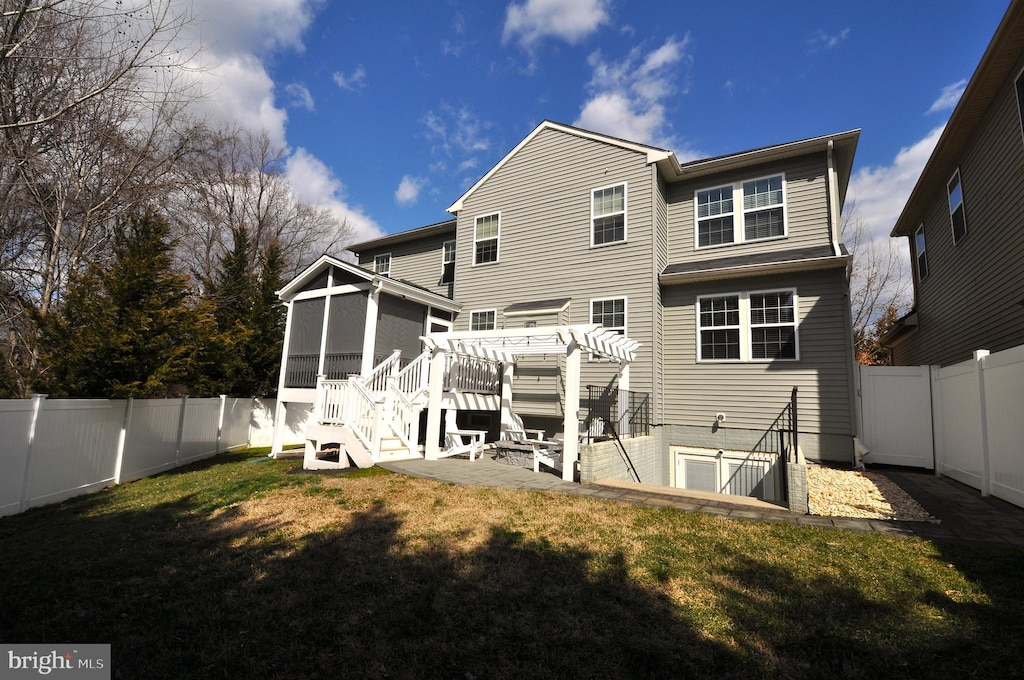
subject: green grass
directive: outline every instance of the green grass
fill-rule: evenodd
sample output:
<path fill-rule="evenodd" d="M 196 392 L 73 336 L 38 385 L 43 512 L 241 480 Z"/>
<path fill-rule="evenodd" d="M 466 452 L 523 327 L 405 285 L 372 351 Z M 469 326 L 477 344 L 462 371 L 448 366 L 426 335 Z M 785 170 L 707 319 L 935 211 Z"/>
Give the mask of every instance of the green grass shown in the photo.
<path fill-rule="evenodd" d="M 1019 669 L 1019 641 L 1024 638 L 1024 551 L 934 545 L 925 541 L 788 525 L 723 520 L 713 516 L 623 505 L 570 496 L 462 487 L 395 475 L 376 469 L 339 476 L 298 472 L 295 460 L 271 461 L 255 450 L 221 456 L 196 466 L 0 520 L 0 640 L 8 642 L 109 642 L 117 678 L 351 678 L 697 677 L 944 678 L 1009 676 Z"/>

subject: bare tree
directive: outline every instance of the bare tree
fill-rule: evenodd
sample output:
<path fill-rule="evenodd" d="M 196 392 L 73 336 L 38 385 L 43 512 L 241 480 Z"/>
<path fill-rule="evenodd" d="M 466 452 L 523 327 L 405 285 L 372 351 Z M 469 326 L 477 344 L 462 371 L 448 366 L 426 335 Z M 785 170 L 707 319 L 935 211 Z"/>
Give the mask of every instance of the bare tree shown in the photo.
<path fill-rule="evenodd" d="M 61 298 L 69 276 L 85 262 L 100 260 L 107 255 L 113 226 L 124 223 L 124 215 L 165 192 L 172 166 L 188 151 L 190 124 L 184 114 L 187 102 L 195 96 L 187 84 L 177 79 L 185 60 L 173 44 L 188 18 L 172 12 L 173 0 L 0 0 L 0 329 L 7 337 L 0 355 L 16 376 L 20 393 L 26 393 L 34 366 L 34 318 L 46 314 Z"/>
<path fill-rule="evenodd" d="M 910 307 L 912 290 L 908 265 L 896 242 L 890 238 L 873 239 L 866 222 L 859 217 L 854 203 L 848 203 L 844 211 L 841 228 L 843 241 L 851 255 L 850 293 L 853 331 L 857 360 L 861 363 L 878 363 L 883 361 L 884 354 L 878 344 L 878 336 Z"/>
<path fill-rule="evenodd" d="M 286 149 L 273 143 L 266 131 L 228 129 L 208 131 L 202 146 L 205 151 L 192 158 L 192 165 L 184 170 L 188 175 L 177 195 L 172 212 L 179 229 L 180 254 L 184 264 L 200 282 L 213 279 L 223 256 L 234 247 L 233 236 L 244 229 L 250 241 L 249 254 L 253 271 L 258 271 L 259 263 L 274 243 L 285 263 L 284 270 L 286 277 L 305 266 L 317 256 L 341 246 L 351 238 L 353 230 L 346 220 L 340 219 L 326 208 L 298 200 L 284 174 Z"/>

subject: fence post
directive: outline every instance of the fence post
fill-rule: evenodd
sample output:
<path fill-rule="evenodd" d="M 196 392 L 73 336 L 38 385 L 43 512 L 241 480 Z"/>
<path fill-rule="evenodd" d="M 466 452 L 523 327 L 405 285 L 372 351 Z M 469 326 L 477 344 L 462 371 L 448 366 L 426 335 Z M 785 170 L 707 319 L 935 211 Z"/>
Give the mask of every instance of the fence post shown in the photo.
<path fill-rule="evenodd" d="M 984 371 L 985 359 L 989 354 L 989 350 L 976 350 L 974 354 L 975 366 L 978 382 L 979 395 L 981 436 L 982 442 L 982 469 L 981 496 L 989 496 L 991 479 L 989 444 L 987 421 L 987 410 Z"/>
<path fill-rule="evenodd" d="M 175 467 L 180 466 L 180 456 L 182 445 L 188 396 L 186 395 L 181 398 L 181 404 L 179 414 L 179 418 L 177 434 L 175 457 Z"/>
<path fill-rule="evenodd" d="M 945 442 L 942 431 L 942 412 L 943 408 L 942 397 L 942 385 L 940 379 L 940 365 L 929 365 L 931 408 L 931 415 L 932 421 L 931 425 L 935 476 L 941 476 L 944 463 L 944 450 Z"/>
<path fill-rule="evenodd" d="M 216 436 L 215 454 L 221 452 L 222 433 L 224 421 L 226 402 L 227 395 L 219 395 L 220 401 L 220 410 Z"/>
<path fill-rule="evenodd" d="M 23 481 L 21 495 L 19 505 L 19 512 L 23 512 L 27 508 L 29 475 L 34 442 L 39 416 L 43 408 L 43 403 L 47 396 L 46 394 L 31 394 L 32 403 L 32 415 L 29 428 L 27 446 L 27 451 L 23 475 Z"/>
<path fill-rule="evenodd" d="M 130 396 L 126 401 L 125 410 L 117 446 L 117 450 L 115 466 L 114 483 L 120 485 L 128 428 L 129 428 L 134 399 Z"/>

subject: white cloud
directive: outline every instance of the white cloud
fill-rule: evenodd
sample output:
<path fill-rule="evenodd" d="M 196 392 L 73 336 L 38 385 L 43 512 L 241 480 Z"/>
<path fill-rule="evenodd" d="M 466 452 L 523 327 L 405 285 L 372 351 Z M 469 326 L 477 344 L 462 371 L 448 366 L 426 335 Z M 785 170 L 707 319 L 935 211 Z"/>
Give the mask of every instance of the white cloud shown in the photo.
<path fill-rule="evenodd" d="M 332 76 L 333 81 L 341 88 L 346 90 L 355 91 L 364 87 L 364 82 L 366 74 L 365 70 L 361 64 L 348 76 L 341 72 L 335 72 Z"/>
<path fill-rule="evenodd" d="M 401 206 L 410 206 L 415 204 L 418 200 L 420 192 L 428 183 L 425 178 L 415 177 L 408 175 L 404 175 L 398 187 L 395 192 L 395 201 Z"/>
<path fill-rule="evenodd" d="M 291 83 L 285 86 L 285 92 L 289 97 L 289 105 L 295 108 L 302 108 L 308 111 L 313 111 L 315 107 L 313 98 L 309 90 L 304 84 L 298 83 Z"/>
<path fill-rule="evenodd" d="M 861 168 L 851 179 L 848 194 L 848 203 L 852 201 L 856 207 L 857 216 L 866 223 L 871 241 L 882 243 L 889 241 L 889 235 L 945 126 L 933 128 L 927 136 L 910 146 L 901 148 L 890 165 Z"/>
<path fill-rule="evenodd" d="M 962 79 L 952 84 L 944 87 L 938 99 L 936 99 L 926 113 L 929 114 L 946 110 L 951 110 L 956 106 L 967 85 L 967 79 Z"/>
<path fill-rule="evenodd" d="M 200 86 L 208 95 L 193 105 L 194 110 L 207 118 L 211 124 L 238 126 L 252 131 L 265 130 L 276 145 L 285 144 L 286 112 L 274 104 L 274 83 L 256 56 L 243 53 L 222 59 L 216 66 L 202 73 Z"/>
<path fill-rule="evenodd" d="M 482 120 L 466 106 L 458 108 L 446 103 L 441 103 L 436 110 L 429 111 L 422 120 L 427 131 L 426 135 L 436 151 L 442 152 L 446 155 L 464 155 L 487 151 L 492 144 L 486 132 L 491 128 L 491 124 Z"/>
<path fill-rule="evenodd" d="M 359 207 L 351 206 L 345 201 L 343 184 L 326 165 L 303 148 L 299 148 L 288 159 L 285 168 L 285 175 L 292 187 L 293 194 L 300 200 L 327 208 L 339 219 L 346 220 L 353 230 L 353 240 L 357 242 L 378 237 L 384 233 L 380 226 Z"/>
<path fill-rule="evenodd" d="M 832 49 L 844 42 L 848 37 L 850 32 L 850 28 L 844 28 L 839 33 L 833 34 L 828 34 L 823 30 L 819 29 L 814 37 L 807 41 L 812 53 Z"/>
<path fill-rule="evenodd" d="M 686 50 L 689 40 L 688 34 L 682 41 L 670 37 L 661 47 L 645 53 L 642 46 L 636 47 L 622 61 L 606 61 L 599 50 L 591 54 L 587 61 L 593 70 L 593 76 L 587 87 L 591 93 L 574 124 L 584 128 L 626 139 L 669 148 L 677 144 L 671 133 L 665 103 L 667 99 L 687 92 L 686 87 L 677 83 L 681 74 L 684 80 L 691 60 Z M 681 152 L 681 159 L 692 157 L 690 152 Z"/>
<path fill-rule="evenodd" d="M 524 49 L 531 49 L 541 40 L 548 37 L 563 40 L 571 44 L 575 44 L 595 32 L 603 25 L 610 21 L 608 10 L 612 0 L 527 0 L 521 4 L 510 3 L 507 7 L 502 39 L 504 44 L 517 40 Z"/>

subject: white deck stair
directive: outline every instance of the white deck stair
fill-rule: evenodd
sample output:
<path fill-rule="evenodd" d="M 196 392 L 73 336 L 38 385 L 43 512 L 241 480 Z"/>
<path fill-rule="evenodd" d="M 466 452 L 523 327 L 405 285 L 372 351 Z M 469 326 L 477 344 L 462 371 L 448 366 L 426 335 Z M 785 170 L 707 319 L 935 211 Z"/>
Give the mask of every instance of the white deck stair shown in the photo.
<path fill-rule="evenodd" d="M 351 464 L 365 469 L 385 460 L 404 460 L 421 457 L 417 445 L 420 413 L 426 405 L 426 384 L 429 352 L 423 353 L 402 370 L 398 370 L 401 352 L 397 350 L 365 376 L 353 376 L 345 380 L 318 380 L 314 409 L 315 421 L 307 425 L 305 435 L 306 442 L 303 467 L 310 470 L 348 468 Z"/>

